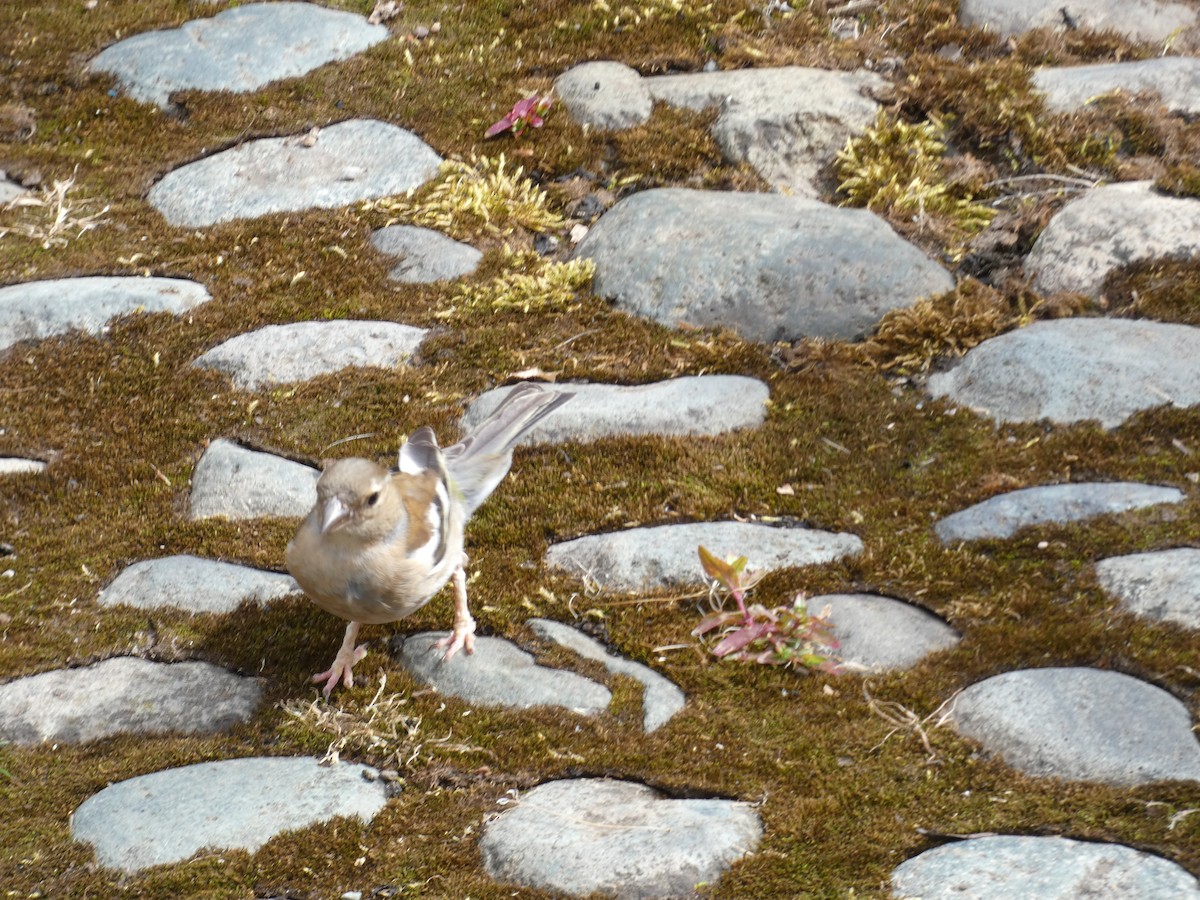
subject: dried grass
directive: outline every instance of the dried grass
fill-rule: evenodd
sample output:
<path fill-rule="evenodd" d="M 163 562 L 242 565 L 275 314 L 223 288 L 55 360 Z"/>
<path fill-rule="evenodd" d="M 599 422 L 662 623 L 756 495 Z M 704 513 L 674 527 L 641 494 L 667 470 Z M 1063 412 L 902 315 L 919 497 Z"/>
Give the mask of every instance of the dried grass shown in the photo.
<path fill-rule="evenodd" d="M 38 242 L 45 251 L 55 247 L 62 247 L 105 222 L 104 217 L 111 208 L 106 205 L 96 213 L 84 213 L 85 209 L 95 205 L 95 201 L 77 195 L 67 196 L 77 181 L 74 173 L 66 180 L 55 180 L 50 187 L 17 196 L 0 211 L 0 240 L 12 234 Z"/>

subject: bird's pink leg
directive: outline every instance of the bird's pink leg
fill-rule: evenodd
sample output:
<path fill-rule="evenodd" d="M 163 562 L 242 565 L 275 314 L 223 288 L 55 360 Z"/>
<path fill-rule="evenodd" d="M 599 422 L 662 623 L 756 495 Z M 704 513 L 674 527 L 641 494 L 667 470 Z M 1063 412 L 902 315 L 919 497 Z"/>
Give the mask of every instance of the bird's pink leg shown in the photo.
<path fill-rule="evenodd" d="M 340 679 L 347 689 L 353 686 L 352 666 L 362 660 L 368 651 L 366 645 L 354 646 L 362 623 L 352 621 L 348 624 L 342 644 L 330 669 L 315 675 L 311 679 L 313 683 L 325 682 L 323 693 L 327 700 Z"/>
<path fill-rule="evenodd" d="M 454 621 L 451 635 L 441 639 L 434 644 L 435 649 L 444 649 L 443 662 L 450 660 L 461 647 L 468 655 L 474 653 L 474 635 L 476 624 L 469 611 L 466 587 L 465 569 L 460 565 L 453 574 L 453 581 L 455 594 Z"/>

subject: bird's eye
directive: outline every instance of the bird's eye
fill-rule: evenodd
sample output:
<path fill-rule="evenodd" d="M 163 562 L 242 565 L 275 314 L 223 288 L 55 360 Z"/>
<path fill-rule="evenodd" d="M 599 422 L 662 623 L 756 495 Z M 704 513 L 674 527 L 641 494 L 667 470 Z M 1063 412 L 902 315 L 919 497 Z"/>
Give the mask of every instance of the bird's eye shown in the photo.
<path fill-rule="evenodd" d="M 377 491 L 370 494 L 367 499 L 367 505 L 372 506 L 376 505 L 380 498 L 380 493 Z"/>

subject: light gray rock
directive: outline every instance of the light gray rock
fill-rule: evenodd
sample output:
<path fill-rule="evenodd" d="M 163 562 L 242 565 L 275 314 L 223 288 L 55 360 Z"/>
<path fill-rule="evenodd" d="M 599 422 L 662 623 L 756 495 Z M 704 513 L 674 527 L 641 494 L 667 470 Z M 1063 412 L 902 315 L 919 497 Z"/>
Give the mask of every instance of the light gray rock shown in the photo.
<path fill-rule="evenodd" d="M 772 186 L 800 196 L 815 197 L 821 192 L 817 184 L 819 171 L 833 159 L 848 139 L 873 123 L 881 106 L 868 95 L 889 87 L 881 76 L 867 71 L 846 72 L 789 66 L 661 76 L 643 79 L 652 99 L 696 111 L 716 106 L 720 112 L 711 130 L 727 161 L 747 163 Z"/>
<path fill-rule="evenodd" d="M 634 69 L 619 62 L 597 61 L 574 66 L 556 79 L 554 89 L 573 119 L 579 124 L 607 129 L 623 129 L 643 123 L 650 117 L 653 102 L 645 80 Z"/>
<path fill-rule="evenodd" d="M 667 799 L 642 784 L 604 779 L 578 779 L 547 782 L 521 795 L 519 801 L 485 825 L 480 847 L 487 873 L 499 881 L 576 896 L 596 894 L 628 900 L 693 897 L 697 885 L 715 883 L 730 865 L 756 848 L 763 834 L 761 820 L 750 804 L 718 799 Z"/>
<path fill-rule="evenodd" d="M 8 179 L 2 170 L 0 170 L 0 206 L 6 205 L 27 192 L 21 185 Z"/>
<path fill-rule="evenodd" d="M 457 241 L 435 230 L 409 225 L 394 225 L 376 231 L 371 238 L 372 245 L 382 253 L 400 260 L 389 272 L 389 278 L 404 283 L 428 283 L 459 278 L 474 272 L 482 258 L 482 253 L 471 245 Z"/>
<path fill-rule="evenodd" d="M 16 457 L 0 457 L 0 475 L 35 474 L 45 471 L 48 465 L 45 461 Z"/>
<path fill-rule="evenodd" d="M 442 159 L 425 143 L 409 131 L 375 120 L 349 120 L 324 128 L 310 147 L 306 135 L 258 139 L 190 163 L 167 174 L 149 191 L 148 200 L 173 226 L 204 227 L 227 221 L 282 212 L 339 207 L 370 198 L 403 193 L 422 184 L 436 173 Z"/>
<path fill-rule="evenodd" d="M 1040 486 L 1001 494 L 942 519 L 935 526 L 935 532 L 943 544 L 991 538 L 1010 538 L 1023 528 L 1050 523 L 1062 524 L 1161 504 L 1182 502 L 1185 496 L 1178 489 L 1137 483 L 1117 482 L 1113 483 L 1076 483 Z"/>
<path fill-rule="evenodd" d="M 187 555 L 178 555 L 163 558 L 140 561 L 123 570 L 98 596 L 98 602 L 103 606 L 123 605 L 146 609 L 166 607 L 180 609 L 195 613 L 224 613 L 233 611 L 244 602 L 263 604 L 299 592 L 300 588 L 290 576 L 239 565 Z"/>
<path fill-rule="evenodd" d="M 1186 706 L 1165 691 L 1125 674 L 1086 668 L 1044 668 L 1008 672 L 967 687 L 954 701 L 950 715 L 956 731 L 981 743 L 986 752 L 1000 756 L 1006 764 L 1032 775 L 1124 785 L 1143 784 L 1161 780 L 1200 780 L 1200 748 Z"/>
<path fill-rule="evenodd" d="M 1107 274 L 1124 265 L 1156 257 L 1194 258 L 1200 254 L 1200 200 L 1168 196 L 1154 191 L 1150 180 L 1106 185 L 1092 190 L 1063 207 L 1051 220 L 1038 238 L 1026 259 L 1026 270 L 1034 276 L 1033 286 L 1042 293 L 1073 292 L 1100 297 Z"/>
<path fill-rule="evenodd" d="M 76 329 L 91 334 L 102 334 L 111 320 L 119 316 L 142 312 L 167 312 L 179 314 L 208 301 L 211 297 L 203 285 L 189 280 L 158 277 L 92 276 L 20 283 L 0 288 L 0 351 L 24 340 L 39 340 Z"/>
<path fill-rule="evenodd" d="M 1135 613 L 1152 619 L 1171 622 L 1193 629 L 1200 629 L 1200 548 L 1179 548 L 1110 558 L 1096 563 L 1097 576 L 1104 590 L 1118 599 L 1121 605 Z"/>
<path fill-rule="evenodd" d="M 1166 404 L 1184 408 L 1200 403 L 1200 328 L 1145 320 L 1072 318 L 1039 322 L 985 341 L 970 351 L 952 369 L 929 377 L 928 388 L 933 397 L 948 397 L 1000 422 L 1035 422 L 1045 419 L 1060 425 L 1096 419 L 1105 428 L 1116 428 L 1137 412 Z"/>
<path fill-rule="evenodd" d="M 228 759 L 165 770 L 113 784 L 85 801 L 72 815 L 71 830 L 74 840 L 93 844 L 99 865 L 132 873 L 153 866 L 181 861 L 204 849 L 256 851 L 271 838 L 285 831 L 304 828 L 342 815 L 370 822 L 386 805 L 385 783 L 362 777 L 374 771 L 365 766 L 346 763 L 321 766 L 316 759 L 279 757 Z"/>
<path fill-rule="evenodd" d="M 829 594 L 809 598 L 807 602 L 808 615 L 820 615 L 827 606 L 830 610 L 828 617 L 840 646 L 835 655 L 845 663 L 848 671 L 865 670 L 876 672 L 912 667 L 927 654 L 954 646 L 959 640 L 957 633 L 941 619 L 931 613 L 897 599 L 867 594 Z"/>
<path fill-rule="evenodd" d="M 945 844 L 908 859 L 892 872 L 892 895 L 900 900 L 959 900 L 970 897 L 991 900 L 1029 900 L 1035 898 L 1062 900 L 1097 900 L 1102 897 L 1189 900 L 1200 898 L 1200 883 L 1184 869 L 1171 861 L 1122 845 L 1077 841 L 1059 837 L 996 835 Z"/>
<path fill-rule="evenodd" d="M 1165 41 L 1180 29 L 1190 28 L 1196 21 L 1196 11 L 1183 4 L 1150 0 L 1071 0 L 1064 6 L 1045 3 L 1040 0 L 960 0 L 959 21 L 965 25 L 982 27 L 1007 35 L 1018 35 L 1037 28 L 1049 27 L 1064 31 L 1066 27 L 1061 11 L 1064 7 L 1078 27 L 1095 31 L 1111 29 L 1133 39 L 1145 41 Z"/>
<path fill-rule="evenodd" d="M 307 3 L 284 2 L 265 4 L 252 4 L 228 9 L 211 18 L 192 20 L 175 29 L 145 32 L 108 47 L 88 64 L 91 71 L 114 74 L 131 97 L 164 108 L 170 107 L 169 94 L 176 90 L 250 92 L 278 79 L 302 75 L 326 63 L 346 59 L 387 38 L 387 26 L 368 24 L 364 17 Z"/>
<path fill-rule="evenodd" d="M 592 286 L 596 294 L 613 300 L 620 309 L 672 326 L 729 327 L 748 339 L 766 341 L 792 340 L 805 336 L 851 339 L 868 332 L 885 312 L 954 288 L 951 275 L 901 238 L 880 218 L 867 210 L 835 208 L 815 200 L 781 195 L 701 191 L 672 188 L 643 191 L 621 200 L 597 221 L 576 250 L 576 256 L 592 258 L 597 266 Z"/>
<path fill-rule="evenodd" d="M 441 693 L 458 697 L 472 703 L 521 709 L 537 706 L 558 706 L 583 715 L 595 715 L 606 709 L 611 701 L 611 694 L 607 688 L 575 673 L 537 665 L 531 655 L 504 639 L 491 637 L 477 637 L 473 655 L 460 653 L 447 662 L 442 660 L 442 652 L 434 647 L 435 642 L 447 634 L 440 631 L 411 635 L 403 640 L 398 659 L 409 671 Z"/>
<path fill-rule="evenodd" d="M 615 655 L 607 651 L 602 644 L 572 627 L 553 620 L 537 618 L 527 621 L 536 633 L 589 660 L 600 662 L 610 673 L 628 676 L 643 685 L 643 730 L 648 733 L 658 729 L 684 708 L 686 699 L 682 691 L 671 681 L 647 666 Z"/>
<path fill-rule="evenodd" d="M 391 368 L 408 362 L 427 333 L 425 329 L 384 321 L 326 320 L 267 326 L 235 337 L 209 350 L 195 360 L 194 365 L 219 371 L 229 375 L 237 389 L 254 390 L 264 386 L 300 381 L 339 371 L 348 367 L 370 367 Z"/>
<path fill-rule="evenodd" d="M 591 535 L 552 545 L 547 552 L 547 565 L 577 573 L 607 589 L 633 591 L 682 584 L 700 584 L 706 580 L 696 550 L 700 544 L 718 557 L 747 556 L 749 570 L 772 570 L 825 563 L 860 553 L 863 547 L 861 540 L 854 535 L 801 528 L 778 528 L 754 523 L 712 522 L 637 528 L 608 534 Z"/>
<path fill-rule="evenodd" d="M 1099 98 L 1118 91 L 1131 95 L 1146 92 L 1154 92 L 1160 95 L 1164 105 L 1169 111 L 1193 115 L 1200 114 L 1200 60 L 1192 57 L 1157 57 L 1153 59 L 1067 67 L 1041 68 L 1034 71 L 1034 87 L 1046 95 L 1047 107 L 1056 112 L 1070 112 L 1084 107 Z"/>
<path fill-rule="evenodd" d="M 316 501 L 316 481 L 320 474 L 318 470 L 268 453 L 250 450 L 228 440 L 217 439 L 210 444 L 198 462 L 193 473 L 190 501 L 191 518 L 224 517 L 232 520 L 272 516 L 286 517 L 307 515 Z"/>
<path fill-rule="evenodd" d="M 43 742 L 82 743 L 122 733 L 213 733 L 252 719 L 261 701 L 262 687 L 256 679 L 243 677 L 205 662 L 158 663 L 135 657 L 114 657 L 86 667 L 44 672 L 0 685 L 0 739 L 29 746 Z"/>
<path fill-rule="evenodd" d="M 754 378 L 730 375 L 683 376 L 651 384 L 631 386 L 566 383 L 546 386 L 550 390 L 573 393 L 575 397 L 532 428 L 521 440 L 520 444 L 580 442 L 621 435 L 714 435 L 742 428 L 758 427 L 765 419 L 769 390 L 766 384 Z M 485 392 L 468 407 L 461 424 L 464 431 L 475 427 L 508 395 L 512 385 Z"/>

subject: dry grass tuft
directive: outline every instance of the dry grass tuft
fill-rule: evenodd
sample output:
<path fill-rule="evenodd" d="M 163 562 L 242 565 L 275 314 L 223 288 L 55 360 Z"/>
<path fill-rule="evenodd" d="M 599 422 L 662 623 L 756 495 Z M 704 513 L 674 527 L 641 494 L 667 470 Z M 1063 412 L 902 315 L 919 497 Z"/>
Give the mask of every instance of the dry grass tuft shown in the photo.
<path fill-rule="evenodd" d="M 50 187 L 44 187 L 39 192 L 19 195 L 0 211 L 0 240 L 11 234 L 37 241 L 45 251 L 55 247 L 62 247 L 105 222 L 104 216 L 110 209 L 107 205 L 97 212 L 85 213 L 86 208 L 96 205 L 95 201 L 77 195 L 67 196 L 77 181 L 73 175 L 65 180 L 55 180 Z"/>
<path fill-rule="evenodd" d="M 463 311 L 489 311 L 514 310 L 526 313 L 569 309 L 576 302 L 577 292 L 589 286 L 596 267 L 591 259 L 581 259 L 560 263 L 550 262 L 535 252 L 525 251 L 512 252 L 506 248 L 505 271 L 487 282 L 461 285 L 454 296 L 452 307 L 437 314 L 441 318 L 450 318 Z"/>

